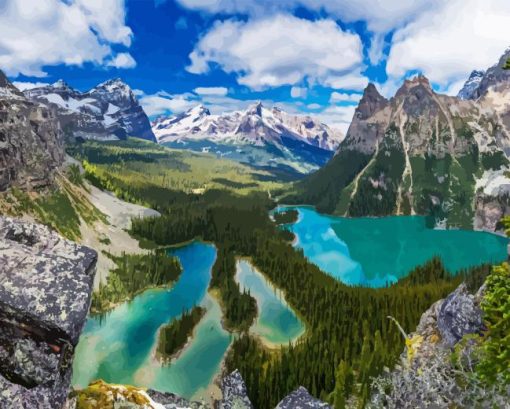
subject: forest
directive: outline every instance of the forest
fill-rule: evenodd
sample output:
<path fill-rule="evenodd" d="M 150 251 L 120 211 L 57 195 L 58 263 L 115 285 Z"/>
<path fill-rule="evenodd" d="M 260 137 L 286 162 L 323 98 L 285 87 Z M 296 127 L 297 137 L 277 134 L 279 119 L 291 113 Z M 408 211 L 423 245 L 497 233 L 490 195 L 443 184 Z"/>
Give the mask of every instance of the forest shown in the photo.
<path fill-rule="evenodd" d="M 392 367 L 405 347 L 398 327 L 386 317 L 393 316 L 408 333 L 414 330 L 423 312 L 435 301 L 448 295 L 463 280 L 468 280 L 472 289 L 480 286 L 490 269 L 487 265 L 459 273 L 446 271 L 440 260 L 434 259 L 411 272 L 408 277 L 387 288 L 376 289 L 347 286 L 328 275 L 307 260 L 302 251 L 293 248 L 288 237 L 268 215 L 275 204 L 264 191 L 256 190 L 240 195 L 228 190 L 209 189 L 199 195 L 160 187 L 148 196 L 144 186 L 126 183 L 119 171 L 113 179 L 97 164 L 93 164 L 98 170 L 88 172 L 88 178 L 97 178 L 96 183 L 103 184 L 106 178 L 122 196 L 123 189 L 128 189 L 131 200 L 150 200 L 151 206 L 160 209 L 162 216 L 157 218 L 133 219 L 131 232 L 134 236 L 161 246 L 174 244 L 195 238 L 214 242 L 218 250 L 218 258 L 213 268 L 212 288 L 219 291 L 224 316 L 229 327 L 242 333 L 234 342 L 226 359 L 226 370 L 239 369 L 247 385 L 250 397 L 255 407 L 264 409 L 274 407 L 282 397 L 301 385 L 307 388 L 312 394 L 342 409 L 350 395 L 355 396 L 361 408 L 370 395 L 371 378 L 381 373 L 384 367 Z M 307 332 L 296 344 L 275 351 L 267 350 L 246 331 L 254 317 L 253 299 L 249 294 L 240 292 L 233 282 L 234 257 L 249 257 L 255 267 L 284 292 L 287 301 L 305 323 Z"/>
<path fill-rule="evenodd" d="M 192 334 L 195 327 L 205 314 L 206 310 L 202 307 L 196 306 L 188 311 L 184 311 L 180 317 L 161 327 L 159 335 L 157 350 L 157 356 L 165 363 L 169 362 L 185 345 L 187 341 Z"/>
<path fill-rule="evenodd" d="M 99 289 L 92 294 L 91 313 L 96 314 L 105 313 L 119 303 L 130 300 L 136 295 L 144 290 L 152 287 L 169 286 L 178 279 L 182 271 L 178 258 L 168 255 L 163 249 L 146 254 L 128 254 L 124 253 L 119 256 L 108 254 L 117 267 L 110 271 L 106 284 L 100 284 Z"/>

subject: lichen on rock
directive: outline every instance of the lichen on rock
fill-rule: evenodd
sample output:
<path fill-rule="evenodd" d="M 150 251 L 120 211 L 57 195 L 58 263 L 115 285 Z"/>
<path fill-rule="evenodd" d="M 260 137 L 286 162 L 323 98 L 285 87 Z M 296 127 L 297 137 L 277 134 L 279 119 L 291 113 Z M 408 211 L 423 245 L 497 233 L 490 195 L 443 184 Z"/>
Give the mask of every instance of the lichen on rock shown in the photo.
<path fill-rule="evenodd" d="M 44 226 L 23 222 L 9 218 L 0 217 L 0 407 L 4 409 L 57 409 L 62 407 L 66 399 L 71 377 L 71 366 L 74 350 L 88 313 L 97 257 L 97 252 L 64 239 Z"/>

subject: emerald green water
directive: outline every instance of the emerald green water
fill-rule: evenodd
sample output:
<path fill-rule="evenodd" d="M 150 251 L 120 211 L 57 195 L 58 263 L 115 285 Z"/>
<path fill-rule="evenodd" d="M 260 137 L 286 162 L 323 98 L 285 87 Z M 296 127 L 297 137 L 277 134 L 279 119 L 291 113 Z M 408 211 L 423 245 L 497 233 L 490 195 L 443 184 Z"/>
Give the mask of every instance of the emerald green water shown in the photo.
<path fill-rule="evenodd" d="M 251 295 L 257 300 L 258 314 L 256 321 L 250 330 L 263 338 L 273 345 L 285 345 L 296 340 L 300 336 L 304 333 L 304 326 L 287 304 L 281 291 L 270 284 L 261 273 L 254 269 L 248 261 L 244 260 L 237 261 L 236 281 L 240 284 L 241 290 L 249 290 Z"/>
<path fill-rule="evenodd" d="M 298 222 L 284 227 L 296 234 L 295 246 L 302 249 L 306 257 L 326 272 L 347 284 L 381 287 L 406 275 L 410 270 L 435 256 L 441 257 L 447 269 L 451 272 L 488 262 L 493 263 L 504 261 L 507 256 L 508 239 L 490 233 L 458 230 L 436 230 L 427 227 L 425 216 L 399 216 L 379 218 L 347 218 L 322 215 L 309 206 L 282 206 L 275 210 L 296 209 L 299 214 Z"/>

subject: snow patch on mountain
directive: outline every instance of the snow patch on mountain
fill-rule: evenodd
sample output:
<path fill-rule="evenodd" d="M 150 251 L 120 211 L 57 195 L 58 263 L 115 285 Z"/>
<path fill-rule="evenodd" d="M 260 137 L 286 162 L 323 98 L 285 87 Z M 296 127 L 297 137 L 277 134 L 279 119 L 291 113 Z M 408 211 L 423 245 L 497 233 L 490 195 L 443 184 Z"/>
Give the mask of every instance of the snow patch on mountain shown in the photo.
<path fill-rule="evenodd" d="M 266 108 L 259 102 L 250 106 L 244 111 L 236 111 L 219 115 L 213 115 L 204 105 L 199 105 L 179 115 L 167 118 L 160 118 L 153 122 L 152 129 L 159 143 L 178 142 L 185 142 L 191 140 L 208 140 L 233 144 L 250 144 L 258 146 L 262 146 L 267 143 L 282 143 L 282 136 L 326 150 L 334 151 L 343 139 L 343 134 L 339 131 L 317 121 L 309 116 L 301 116 L 289 114 L 276 107 L 270 109 Z"/>
<path fill-rule="evenodd" d="M 24 95 L 33 100 L 51 106 L 56 109 L 62 125 L 68 132 L 68 136 L 100 140 L 125 139 L 128 135 L 152 141 L 157 141 L 151 129 L 150 122 L 130 87 L 121 80 L 117 78 L 102 83 L 88 91 L 83 93 L 72 88 L 64 80 L 59 80 L 53 84 L 25 90 Z"/>
<path fill-rule="evenodd" d="M 457 95 L 458 98 L 464 100 L 473 99 L 478 88 L 486 72 L 482 70 L 475 70 L 471 72 L 471 73 L 468 79 L 465 83 L 462 88 Z"/>

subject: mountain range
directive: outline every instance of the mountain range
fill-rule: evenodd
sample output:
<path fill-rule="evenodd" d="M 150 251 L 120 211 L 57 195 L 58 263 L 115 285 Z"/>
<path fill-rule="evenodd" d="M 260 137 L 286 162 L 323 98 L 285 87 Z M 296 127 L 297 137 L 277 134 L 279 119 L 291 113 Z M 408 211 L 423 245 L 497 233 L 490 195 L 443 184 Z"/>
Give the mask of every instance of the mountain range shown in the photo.
<path fill-rule="evenodd" d="M 289 202 L 315 204 L 320 211 L 350 216 L 380 216 L 396 214 L 411 215 L 415 214 L 432 215 L 436 225 L 463 228 L 484 228 L 497 231 L 499 218 L 510 210 L 509 202 L 510 181 L 504 172 L 509 163 L 507 156 L 510 152 L 510 75 L 503 68 L 510 55 L 507 50 L 498 63 L 480 75 L 472 75 L 458 98 L 435 93 L 426 78 L 421 76 L 406 81 L 390 100 L 381 96 L 373 84 L 368 85 L 356 110 L 345 139 L 330 162 L 314 174 L 297 183 L 295 192 L 283 200 Z M 486 189 L 490 180 L 492 188 Z"/>
<path fill-rule="evenodd" d="M 273 166 L 287 168 L 300 173 L 307 173 L 323 165 L 333 156 L 333 152 L 337 149 L 343 137 L 340 131 L 333 129 L 309 116 L 292 115 L 276 107 L 268 109 L 259 102 L 249 106 L 246 110 L 214 115 L 204 105 L 199 105 L 177 116 L 159 118 L 152 123 L 152 129 L 159 143 L 170 147 L 212 152 L 220 156 L 226 157 L 259 166 Z"/>
<path fill-rule="evenodd" d="M 100 84 L 88 91 L 83 93 L 74 89 L 62 80 L 50 85 L 25 90 L 24 95 L 31 100 L 44 104 L 55 110 L 60 123 L 66 137 L 72 139 L 81 138 L 85 139 L 108 140 L 125 139 L 129 136 L 133 136 L 151 141 L 156 140 L 151 128 L 149 119 L 129 86 L 119 79 L 112 79 Z"/>

